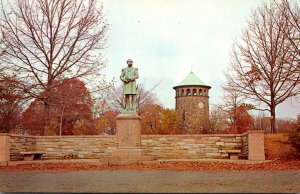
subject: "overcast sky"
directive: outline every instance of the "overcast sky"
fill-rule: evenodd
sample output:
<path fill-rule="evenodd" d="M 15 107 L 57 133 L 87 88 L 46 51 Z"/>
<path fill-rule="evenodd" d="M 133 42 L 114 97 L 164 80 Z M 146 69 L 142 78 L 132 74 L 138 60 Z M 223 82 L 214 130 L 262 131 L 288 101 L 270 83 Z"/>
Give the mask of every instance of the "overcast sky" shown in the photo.
<path fill-rule="evenodd" d="M 146 88 L 150 88 L 162 79 L 161 84 L 157 87 L 155 91 L 162 105 L 169 108 L 175 108 L 175 92 L 172 88 L 177 85 L 190 73 L 191 69 L 206 84 L 212 87 L 210 91 L 210 105 L 221 104 L 223 95 L 220 86 L 224 82 L 225 78 L 224 74 L 229 64 L 229 54 L 234 40 L 240 37 L 243 29 L 247 27 L 247 20 L 249 20 L 251 10 L 261 5 L 264 0 L 102 0 L 105 13 L 105 17 L 111 28 L 108 34 L 108 39 L 107 48 L 104 53 L 107 63 L 107 67 L 105 73 L 108 79 L 116 78 L 117 86 L 121 84 L 119 77 L 122 68 L 127 66 L 126 61 L 130 57 L 133 61 L 133 66 L 139 68 L 139 75 L 138 84 L 144 84 Z M 300 98 L 298 102 L 289 100 L 284 104 L 277 107 L 277 115 L 284 118 L 289 117 L 295 118 L 300 112 Z"/>

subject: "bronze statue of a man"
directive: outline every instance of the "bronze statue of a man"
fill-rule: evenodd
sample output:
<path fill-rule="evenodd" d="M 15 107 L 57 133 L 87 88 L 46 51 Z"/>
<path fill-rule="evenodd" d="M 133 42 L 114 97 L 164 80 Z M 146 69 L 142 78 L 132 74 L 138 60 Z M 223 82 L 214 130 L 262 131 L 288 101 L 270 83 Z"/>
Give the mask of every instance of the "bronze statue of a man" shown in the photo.
<path fill-rule="evenodd" d="M 136 68 L 132 67 L 133 63 L 134 62 L 130 59 L 127 60 L 128 67 L 122 69 L 121 75 L 120 78 L 124 83 L 123 87 L 123 91 L 125 95 L 125 111 L 136 111 L 136 98 L 137 90 L 136 79 L 138 79 L 139 78 L 138 73 L 138 68 Z"/>

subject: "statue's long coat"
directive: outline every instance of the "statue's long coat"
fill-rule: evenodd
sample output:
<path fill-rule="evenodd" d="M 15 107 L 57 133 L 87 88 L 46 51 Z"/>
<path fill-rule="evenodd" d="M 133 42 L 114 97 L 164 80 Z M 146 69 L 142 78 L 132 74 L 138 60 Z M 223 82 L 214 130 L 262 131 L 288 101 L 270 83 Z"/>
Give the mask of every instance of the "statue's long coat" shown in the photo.
<path fill-rule="evenodd" d="M 139 77 L 138 74 L 138 68 L 130 67 L 126 67 L 128 68 L 123 68 L 121 74 L 120 79 L 124 82 L 123 89 L 124 94 L 137 94 L 137 89 L 136 82 L 135 80 Z M 126 83 L 129 79 L 135 81 L 131 81 L 127 83 Z"/>

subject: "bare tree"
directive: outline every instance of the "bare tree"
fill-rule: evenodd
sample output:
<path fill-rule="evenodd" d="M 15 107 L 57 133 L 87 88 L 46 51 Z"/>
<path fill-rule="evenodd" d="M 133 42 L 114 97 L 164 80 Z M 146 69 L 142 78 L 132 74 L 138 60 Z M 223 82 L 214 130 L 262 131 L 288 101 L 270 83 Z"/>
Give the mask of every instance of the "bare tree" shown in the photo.
<path fill-rule="evenodd" d="M 215 107 L 210 111 L 209 118 L 208 126 L 206 126 L 207 130 L 206 132 L 210 134 L 219 133 L 220 133 L 224 132 L 227 127 L 228 122 L 227 119 L 227 113 L 223 108 L 223 107 L 218 105 Z"/>
<path fill-rule="evenodd" d="M 234 132 L 237 133 L 237 122 L 238 118 L 236 117 L 240 116 L 237 114 L 237 108 L 243 104 L 245 100 L 245 97 L 243 97 L 242 93 L 230 80 L 226 80 L 228 81 L 223 85 L 222 84 L 222 88 L 224 92 L 223 100 L 224 104 L 221 109 L 225 112 L 230 123 L 233 127 Z"/>
<path fill-rule="evenodd" d="M 265 4 L 263 6 L 252 12 L 251 19 L 248 24 L 248 28 L 243 31 L 243 35 L 240 41 L 234 44 L 231 59 L 231 63 L 227 75 L 228 80 L 233 83 L 234 86 L 237 87 L 246 98 L 258 102 L 262 102 L 266 104 L 271 115 L 271 132 L 275 132 L 276 106 L 291 97 L 298 95 L 300 91 L 298 86 L 300 81 L 300 74 L 299 61 L 292 45 L 286 35 L 288 33 L 291 38 L 295 39 L 299 38 L 299 33 L 296 33 L 296 29 L 288 23 L 284 15 L 273 2 L 269 5 Z"/>
<path fill-rule="evenodd" d="M 0 57 L 4 54 L 5 48 L 6 47 L 0 47 Z M 3 43 L 3 34 L 0 33 L 0 45 L 4 44 Z M 3 68 L 5 68 L 0 66 L 0 76 L 2 71 Z"/>
<path fill-rule="evenodd" d="M 296 56 L 295 56 L 298 60 L 299 62 L 300 58 L 300 8 L 298 4 L 294 1 L 290 0 L 282 0 L 279 2 L 278 2 L 274 0 L 274 4 L 276 4 L 281 13 L 285 18 L 287 21 L 287 22 L 291 27 L 296 29 L 294 33 L 296 33 L 296 35 L 295 35 L 291 33 L 287 33 L 285 34 L 288 39 L 293 46 L 295 50 L 294 52 Z"/>
<path fill-rule="evenodd" d="M 154 92 L 155 89 L 159 86 L 162 81 L 160 81 L 156 83 L 148 90 L 144 87 L 142 86 L 145 84 L 140 84 L 138 85 L 137 96 L 137 107 L 138 113 L 140 116 L 141 110 L 143 105 L 148 104 L 159 104 L 158 99 L 155 93 Z"/>
<path fill-rule="evenodd" d="M 269 132 L 270 130 L 270 126 L 269 117 L 267 117 L 264 113 L 263 111 L 262 113 L 261 113 L 258 115 L 254 117 L 254 129 L 257 130 L 262 130 L 266 132 Z"/>
<path fill-rule="evenodd" d="M 1 48 L 5 49 L 0 61 L 6 66 L 6 73 L 13 75 L 22 83 L 23 90 L 32 98 L 38 98 L 41 92 L 46 92 L 42 99 L 45 106 L 45 112 L 49 114 L 50 110 L 51 101 L 49 97 L 53 88 L 57 87 L 55 80 L 65 80 L 73 78 L 81 78 L 87 83 L 91 83 L 99 77 L 101 70 L 105 65 L 101 59 L 100 50 L 104 48 L 105 37 L 108 27 L 103 17 L 103 11 L 102 6 L 98 8 L 95 0 L 80 0 L 76 1 L 70 0 L 17 0 L 12 4 L 2 1 L 2 10 L 0 22 L 0 29 L 3 40 L 1 44 Z M 102 86 L 98 84 L 95 88 L 101 88 Z"/>

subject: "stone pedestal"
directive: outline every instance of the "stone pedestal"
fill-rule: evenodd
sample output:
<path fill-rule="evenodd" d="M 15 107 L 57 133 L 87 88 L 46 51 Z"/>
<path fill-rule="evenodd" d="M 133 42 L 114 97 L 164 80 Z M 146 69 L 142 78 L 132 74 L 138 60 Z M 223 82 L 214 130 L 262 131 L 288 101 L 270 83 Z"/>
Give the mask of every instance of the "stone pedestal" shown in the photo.
<path fill-rule="evenodd" d="M 119 114 L 117 117 L 117 122 L 116 143 L 117 145 L 116 149 L 112 154 L 113 157 L 120 157 L 125 159 L 129 159 L 138 158 L 144 155 L 143 150 L 141 147 L 141 118 L 136 114 Z"/>
<path fill-rule="evenodd" d="M 10 135 L 8 134 L 0 134 L 0 165 L 7 165 L 10 160 Z"/>
<path fill-rule="evenodd" d="M 264 142 L 264 131 L 248 131 L 248 160 L 265 160 Z"/>

